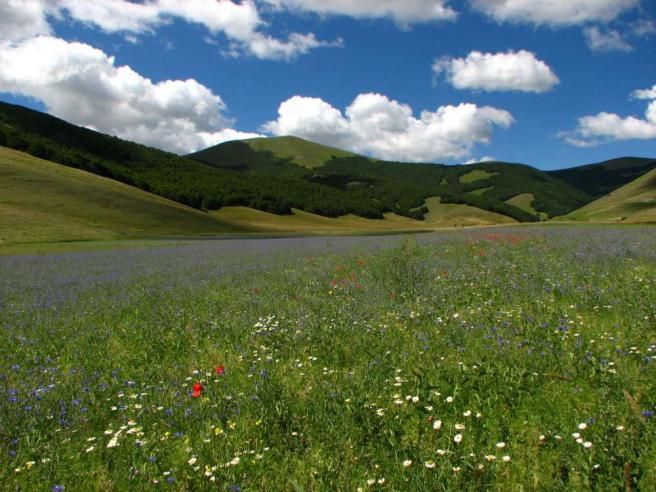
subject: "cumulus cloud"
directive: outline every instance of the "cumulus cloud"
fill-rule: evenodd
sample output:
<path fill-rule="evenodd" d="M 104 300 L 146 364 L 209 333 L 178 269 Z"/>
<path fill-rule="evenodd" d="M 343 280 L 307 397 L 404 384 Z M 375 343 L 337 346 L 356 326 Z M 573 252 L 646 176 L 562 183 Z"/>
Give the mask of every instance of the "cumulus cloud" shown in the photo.
<path fill-rule="evenodd" d="M 511 51 L 504 53 L 482 53 L 478 51 L 473 51 L 465 58 L 456 58 L 446 57 L 436 60 L 432 67 L 436 76 L 444 73 L 449 83 L 459 89 L 468 89 L 488 91 L 517 91 L 541 93 L 549 91 L 559 83 L 559 79 L 547 64 L 536 58 L 534 54 L 528 51 L 523 50 L 516 52 Z"/>
<path fill-rule="evenodd" d="M 528 23 L 537 25 L 568 26 L 592 22 L 609 22 L 616 18 L 622 13 L 638 6 L 641 0 L 469 0 L 473 8 L 499 22 Z"/>
<path fill-rule="evenodd" d="M 380 94 L 368 93 L 358 95 L 344 112 L 318 98 L 295 96 L 283 102 L 278 109 L 278 118 L 265 124 L 261 130 L 277 135 L 292 135 L 383 159 L 422 162 L 468 157 L 476 144 L 490 142 L 494 125 L 506 128 L 515 122 L 512 115 L 507 111 L 488 106 L 480 107 L 474 104 L 465 104 L 442 106 L 433 111 L 422 111 L 418 117 L 414 115 L 411 107 Z"/>
<path fill-rule="evenodd" d="M 47 20 L 47 11 L 46 4 L 41 0 L 5 0 L 0 3 L 0 39 L 18 41 L 39 35 L 50 34 L 51 30 L 50 26 Z"/>
<path fill-rule="evenodd" d="M 598 26 L 593 26 L 584 29 L 583 32 L 587 46 L 593 51 L 598 52 L 629 52 L 633 50 L 633 47 L 623 39 L 619 32 L 612 30 L 603 31 Z"/>
<path fill-rule="evenodd" d="M 656 34 L 656 24 L 653 20 L 645 19 L 641 19 L 631 24 L 631 28 L 632 32 L 635 36 L 642 37 L 647 37 Z"/>
<path fill-rule="evenodd" d="M 226 106 L 220 97 L 193 79 L 154 82 L 137 73 L 128 66 L 116 66 L 114 58 L 86 44 L 66 41 L 48 36 L 42 36 L 15 43 L 0 43 L 0 92 L 7 92 L 34 98 L 43 102 L 50 113 L 74 123 L 128 139 L 176 152 L 183 153 L 215 144 L 227 139 L 246 138 L 257 134 L 243 134 L 227 128 L 232 123 L 225 115 Z"/>
<path fill-rule="evenodd" d="M 445 20 L 454 20 L 457 16 L 457 12 L 447 5 L 450 0 L 361 0 L 357 1 L 347 0 L 263 0 L 276 7 L 294 10 L 307 11 L 327 15 L 342 15 L 360 18 L 390 18 L 400 24 Z"/>
<path fill-rule="evenodd" d="M 579 118 L 577 128 L 572 132 L 566 132 L 560 135 L 569 143 L 580 147 L 589 147 L 617 140 L 645 139 L 656 139 L 656 84 L 652 88 L 634 91 L 631 96 L 635 99 L 650 100 L 643 118 L 633 116 L 623 117 L 613 113 L 601 112 L 596 115 L 586 116 Z"/>
<path fill-rule="evenodd" d="M 176 19 L 201 25 L 214 35 L 221 33 L 229 39 L 229 49 L 223 50 L 233 55 L 249 54 L 264 59 L 290 59 L 319 47 L 339 45 L 341 43 L 320 41 L 312 34 L 291 33 L 286 39 L 277 39 L 261 31 L 266 24 L 261 17 L 254 0 L 245 0 L 239 3 L 228 0 L 215 1 L 203 0 L 148 0 L 141 2 L 121 0 L 5 0 L 0 10 L 0 39 L 16 41 L 51 32 L 48 16 L 68 18 L 105 32 L 137 35 L 152 33 L 159 27 Z"/>

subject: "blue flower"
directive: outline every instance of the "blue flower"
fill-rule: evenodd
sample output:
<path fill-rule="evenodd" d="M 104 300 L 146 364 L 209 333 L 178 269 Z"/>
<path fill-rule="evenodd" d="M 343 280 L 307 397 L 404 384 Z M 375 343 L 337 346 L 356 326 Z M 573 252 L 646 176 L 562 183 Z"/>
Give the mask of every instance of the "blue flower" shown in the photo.
<path fill-rule="evenodd" d="M 62 492 L 65 490 L 65 486 L 63 485 L 54 485 L 51 489 L 52 492 Z"/>
<path fill-rule="evenodd" d="M 648 410 L 642 412 L 642 416 L 646 418 L 652 418 L 654 415 L 654 411 Z"/>

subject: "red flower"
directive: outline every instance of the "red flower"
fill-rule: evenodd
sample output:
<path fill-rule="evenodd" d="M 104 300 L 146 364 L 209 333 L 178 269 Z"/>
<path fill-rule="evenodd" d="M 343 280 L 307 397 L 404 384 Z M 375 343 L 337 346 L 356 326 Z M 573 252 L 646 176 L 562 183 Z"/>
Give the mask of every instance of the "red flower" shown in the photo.
<path fill-rule="evenodd" d="M 192 397 L 196 398 L 200 397 L 203 389 L 202 383 L 198 382 L 193 385 Z"/>
<path fill-rule="evenodd" d="M 217 366 L 215 371 L 217 376 L 222 376 L 225 372 L 225 367 L 222 365 L 218 365 L 220 366 Z"/>

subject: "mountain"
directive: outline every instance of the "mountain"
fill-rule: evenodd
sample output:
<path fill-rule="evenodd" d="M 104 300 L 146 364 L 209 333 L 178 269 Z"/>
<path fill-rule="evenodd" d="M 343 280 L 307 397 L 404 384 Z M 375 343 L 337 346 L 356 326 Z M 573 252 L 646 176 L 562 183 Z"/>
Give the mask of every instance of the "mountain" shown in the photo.
<path fill-rule="evenodd" d="M 649 164 L 641 160 L 598 164 L 577 169 L 573 174 L 547 173 L 523 164 L 489 162 L 460 166 L 379 161 L 292 137 L 227 142 L 187 156 L 180 156 L 79 127 L 43 113 L 18 106 L 0 102 L 0 144 L 65 166 L 77 168 L 130 185 L 201 211 L 212 211 L 227 207 L 245 207 L 279 215 L 292 215 L 295 210 L 331 218 L 351 215 L 369 219 L 380 219 L 399 216 L 428 223 L 436 217 L 428 205 L 438 203 L 443 213 L 447 204 L 471 207 L 458 209 L 456 216 L 466 209 L 468 214 L 474 209 L 504 216 L 512 221 L 531 222 L 565 215 L 591 202 L 597 189 L 583 188 L 574 177 L 584 172 L 593 172 L 603 186 L 612 187 L 612 179 L 626 179 L 629 173 L 637 174 Z"/>
<path fill-rule="evenodd" d="M 130 237 L 218 235 L 230 232 L 244 232 L 246 228 L 227 223 L 211 215 L 107 178 L 47 161 L 0 146 L 0 243 L 40 242 L 111 239 Z"/>
<path fill-rule="evenodd" d="M 521 221 L 530 221 L 566 214 L 593 199 L 586 193 L 548 174 L 526 165 L 497 162 L 487 162 L 464 166 L 449 166 L 437 164 L 420 164 L 378 161 L 353 154 L 337 155 L 334 149 L 293 137 L 274 138 L 226 142 L 190 155 L 195 160 L 224 169 L 230 169 L 254 176 L 282 177 L 320 184 L 354 194 L 365 195 L 370 200 L 387 203 L 391 211 L 411 216 L 408 211 L 421 206 L 430 196 L 440 196 L 442 203 L 464 204 L 503 214 Z M 530 198 L 525 206 L 519 206 L 512 200 L 521 195 Z M 311 155 L 311 162 L 303 160 L 303 155 Z M 319 156 L 326 160 L 318 166 Z"/>
<path fill-rule="evenodd" d="M 652 170 L 609 194 L 573 212 L 564 218 L 568 220 L 604 222 L 647 223 L 656 223 L 656 168 Z"/>
<path fill-rule="evenodd" d="M 656 159 L 632 157 L 624 157 L 593 164 L 547 172 L 552 176 L 557 178 L 583 191 L 592 197 L 597 198 L 607 194 L 632 181 L 656 167 Z"/>

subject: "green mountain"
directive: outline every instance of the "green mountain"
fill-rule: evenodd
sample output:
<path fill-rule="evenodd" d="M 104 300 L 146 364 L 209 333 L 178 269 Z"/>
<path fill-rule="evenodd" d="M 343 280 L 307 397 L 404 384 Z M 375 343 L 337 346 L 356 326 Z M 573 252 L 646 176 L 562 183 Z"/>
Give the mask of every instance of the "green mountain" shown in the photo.
<path fill-rule="evenodd" d="M 227 142 L 184 157 L 105 135 L 23 107 L 0 102 L 0 144 L 57 163 L 107 177 L 202 211 L 211 211 L 226 207 L 245 207 L 279 215 L 292 214 L 293 209 L 327 217 L 356 216 L 372 219 L 395 216 L 438 223 L 428 206 L 430 200 L 446 211 L 446 204 L 470 206 L 455 214 L 472 207 L 522 222 L 536 221 L 567 214 L 592 201 L 598 190 L 576 185 L 575 176 L 592 171 L 603 186 L 614 186 L 612 179 L 624 179 L 631 173 L 639 173 L 651 160 L 610 164 L 604 163 L 576 169 L 575 174 L 547 173 L 525 165 L 497 162 L 487 162 L 464 166 L 455 166 L 378 161 L 292 137 Z"/>
<path fill-rule="evenodd" d="M 563 218 L 569 220 L 603 222 L 648 223 L 656 223 L 656 168 L 652 170 L 605 196 L 594 201 Z"/>
<path fill-rule="evenodd" d="M 252 176 L 283 177 L 322 185 L 361 196 L 377 203 L 386 203 L 388 210 L 412 217 L 412 209 L 424 214 L 421 208 L 426 199 L 438 195 L 443 203 L 464 204 L 503 214 L 521 221 L 533 221 L 543 217 L 564 215 L 593 199 L 586 193 L 548 174 L 525 165 L 496 162 L 487 162 L 464 166 L 449 166 L 437 164 L 417 164 L 379 161 L 352 154 L 339 156 L 332 149 L 297 138 L 279 137 L 275 138 L 226 142 L 190 155 L 189 157 L 218 168 L 236 170 Z M 521 194 L 532 194 L 531 207 L 516 206 L 511 200 Z M 303 161 L 302 155 L 312 155 L 311 162 Z M 321 165 L 317 165 L 317 155 L 326 159 Z M 281 157 L 280 148 L 285 148 L 285 155 L 294 157 Z"/>
<path fill-rule="evenodd" d="M 11 243 L 114 239 L 130 237 L 218 235 L 230 232 L 244 232 L 243 227 L 225 222 L 212 215 L 95 174 L 46 161 L 18 151 L 0 147 L 0 244 Z"/>
<path fill-rule="evenodd" d="M 632 157 L 624 157 L 593 164 L 547 172 L 552 176 L 562 180 L 595 198 L 605 195 L 634 180 L 656 167 L 656 159 Z"/>

